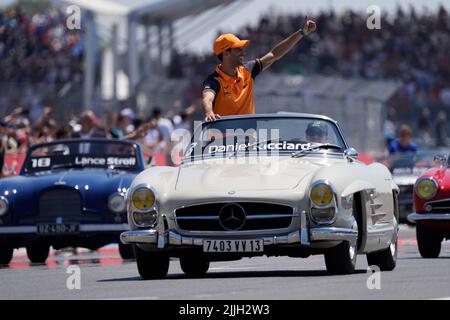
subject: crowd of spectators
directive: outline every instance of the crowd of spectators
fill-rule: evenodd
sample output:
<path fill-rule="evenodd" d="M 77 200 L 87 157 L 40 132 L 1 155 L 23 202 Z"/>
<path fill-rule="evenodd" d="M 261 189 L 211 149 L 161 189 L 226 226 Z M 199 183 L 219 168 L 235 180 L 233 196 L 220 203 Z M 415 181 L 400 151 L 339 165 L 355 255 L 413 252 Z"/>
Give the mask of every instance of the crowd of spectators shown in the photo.
<path fill-rule="evenodd" d="M 90 110 L 84 111 L 78 116 L 72 114 L 69 121 L 61 124 L 55 116 L 55 108 L 47 106 L 40 117 L 35 121 L 30 121 L 27 111 L 19 107 L 10 114 L 0 119 L 0 161 L 2 169 L 2 176 L 15 175 L 18 168 L 14 165 L 4 163 L 4 158 L 10 156 L 14 159 L 23 158 L 30 146 L 39 143 L 50 142 L 56 140 L 75 138 L 111 138 L 135 141 L 141 146 L 146 157 L 156 156 L 160 164 L 173 164 L 170 152 L 177 141 L 172 139 L 172 134 L 178 129 L 185 129 L 176 131 L 181 134 L 192 131 L 192 113 L 196 111 L 196 106 L 191 106 L 181 113 L 169 118 L 164 117 L 161 107 L 154 107 L 150 116 L 146 118 L 138 117 L 131 108 L 124 108 L 119 112 L 112 112 L 102 118 L 96 115 Z"/>
<path fill-rule="evenodd" d="M 317 24 L 317 31 L 304 40 L 281 60 L 271 67 L 271 72 L 297 74 L 315 74 L 338 75 L 345 78 L 384 79 L 401 80 L 404 85 L 389 102 L 389 116 L 385 125 L 386 140 L 394 138 L 401 124 L 409 120 L 414 138 L 419 138 L 420 145 L 431 145 L 446 146 L 448 142 L 446 108 L 450 107 L 450 16 L 442 6 L 437 12 L 424 12 L 417 14 L 412 7 L 408 12 L 398 10 L 395 14 L 381 17 L 381 29 L 369 30 L 366 24 L 367 14 L 348 11 L 337 14 L 331 11 L 323 12 L 313 17 Z M 80 32 L 72 32 L 65 27 L 66 14 L 56 9 L 29 14 L 21 11 L 20 6 L 0 11 L 0 108 L 0 152 L 4 155 L 23 155 L 31 144 L 71 137 L 106 137 L 135 140 L 141 144 L 146 154 L 169 154 L 173 143 L 169 137 L 176 128 L 190 129 L 193 116 L 198 110 L 194 105 L 174 113 L 167 112 L 166 108 L 155 107 L 149 117 L 143 118 L 137 116 L 133 107 L 105 115 L 96 115 L 91 111 L 84 111 L 81 115 L 70 114 L 71 110 L 64 111 L 68 120 L 61 124 L 55 115 L 55 107 L 46 107 L 42 99 L 18 100 L 13 102 L 4 100 L 6 96 L 5 86 L 12 85 L 17 89 L 34 88 L 32 96 L 37 97 L 40 93 L 36 83 L 50 88 L 62 87 L 69 83 L 82 83 L 83 43 Z M 247 26 L 238 32 L 238 36 L 252 40 L 252 45 L 246 48 L 248 58 L 258 57 L 267 52 L 277 43 L 300 27 L 305 16 L 299 14 L 285 15 L 266 13 L 256 26 Z M 211 72 L 218 61 L 214 54 L 200 55 L 175 53 L 168 71 L 170 77 L 181 77 L 191 79 L 190 91 L 195 91 L 190 100 L 198 99 L 201 82 Z"/>
<path fill-rule="evenodd" d="M 377 80 L 400 80 L 404 85 L 388 104 L 395 108 L 399 119 L 413 121 L 417 118 L 424 108 L 430 108 L 434 118 L 441 109 L 450 106 L 450 16 L 443 6 L 437 12 L 423 11 L 418 14 L 412 6 L 408 11 L 399 8 L 395 13 L 381 16 L 381 29 L 368 29 L 367 24 L 368 13 L 364 12 L 358 13 L 351 11 L 346 11 L 338 14 L 333 12 L 323 12 L 313 17 L 317 24 L 317 31 L 305 39 L 282 59 L 271 67 L 270 72 L 298 74 L 320 74 Z M 295 31 L 301 26 L 304 16 L 299 14 L 283 15 L 276 13 L 269 13 L 261 17 L 256 27 L 248 26 L 237 32 L 238 37 L 252 40 L 252 45 L 245 48 L 248 59 L 258 57 L 269 51 L 275 44 Z M 219 61 L 210 53 L 205 55 L 188 55 L 178 60 L 178 68 L 173 66 L 168 70 L 179 70 L 169 75 L 186 77 L 195 74 L 206 76 Z"/>
<path fill-rule="evenodd" d="M 72 31 L 66 28 L 65 22 L 67 18 L 65 14 L 57 9 L 39 10 L 27 13 L 21 6 L 13 6 L 0 11 L 0 89 L 2 93 L 0 97 L 0 110 L 2 115 L 13 110 L 18 104 L 30 111 L 29 117 L 34 121 L 42 114 L 42 101 L 55 99 L 60 89 L 69 86 L 81 86 L 83 71 L 83 43 L 80 32 Z"/>
<path fill-rule="evenodd" d="M 0 11 L 0 70 L 0 82 L 5 82 L 21 84 L 33 82 L 43 82 L 47 84 L 64 83 L 71 81 L 82 81 L 82 45 L 79 32 L 69 32 L 65 25 L 66 15 L 55 9 L 42 13 L 37 12 L 29 15 L 21 11 L 20 7 L 14 7 L 5 11 Z"/>

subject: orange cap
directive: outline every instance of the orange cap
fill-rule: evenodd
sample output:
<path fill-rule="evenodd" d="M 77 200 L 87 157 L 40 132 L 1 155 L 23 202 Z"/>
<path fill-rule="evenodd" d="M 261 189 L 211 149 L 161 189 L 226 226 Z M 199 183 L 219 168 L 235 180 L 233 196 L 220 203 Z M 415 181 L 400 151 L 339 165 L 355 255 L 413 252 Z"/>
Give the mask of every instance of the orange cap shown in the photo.
<path fill-rule="evenodd" d="M 231 48 L 238 48 L 246 46 L 250 44 L 250 40 L 240 40 L 239 38 L 232 34 L 222 34 L 215 40 L 214 45 L 214 51 L 216 55 L 218 55 Z"/>

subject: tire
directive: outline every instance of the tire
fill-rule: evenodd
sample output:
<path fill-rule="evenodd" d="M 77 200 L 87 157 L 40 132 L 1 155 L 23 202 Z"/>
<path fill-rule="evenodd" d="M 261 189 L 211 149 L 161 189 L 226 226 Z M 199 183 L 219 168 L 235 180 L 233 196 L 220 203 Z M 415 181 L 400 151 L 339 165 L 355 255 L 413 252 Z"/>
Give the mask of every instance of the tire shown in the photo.
<path fill-rule="evenodd" d="M 0 265 L 7 265 L 11 262 L 13 255 L 13 253 L 14 249 L 9 247 L 0 247 Z"/>
<path fill-rule="evenodd" d="M 37 244 L 26 247 L 27 251 L 27 255 L 29 259 L 32 263 L 45 263 L 48 257 L 49 253 L 49 245 Z"/>
<path fill-rule="evenodd" d="M 136 245 L 134 245 L 135 256 L 137 265 L 138 271 L 140 275 L 144 280 L 155 279 L 162 279 L 166 277 L 168 272 L 169 266 L 169 257 L 167 253 L 163 252 L 147 252 L 143 250 Z"/>
<path fill-rule="evenodd" d="M 192 277 L 201 277 L 205 275 L 208 271 L 210 264 L 210 262 L 206 260 L 203 256 L 199 255 L 188 255 L 180 257 L 180 265 L 182 270 L 187 276 Z"/>
<path fill-rule="evenodd" d="M 327 271 L 331 274 L 350 274 L 354 273 L 355 269 L 357 256 L 357 252 L 356 243 L 352 244 L 348 241 L 344 241 L 337 246 L 327 250 L 325 254 L 325 260 Z"/>
<path fill-rule="evenodd" d="M 419 252 L 423 258 L 435 258 L 439 257 L 440 252 L 441 248 L 442 237 L 431 231 L 427 229 L 424 225 L 420 223 L 416 225 L 416 234 Z"/>
<path fill-rule="evenodd" d="M 375 265 L 379 267 L 380 271 L 392 271 L 396 266 L 398 246 L 397 243 L 397 238 L 394 243 L 393 241 L 390 246 L 383 250 L 367 254 L 367 261 L 370 266 Z"/>
<path fill-rule="evenodd" d="M 135 255 L 133 245 L 128 244 L 124 244 L 121 242 L 119 242 L 119 253 L 122 259 L 127 260 L 134 259 L 135 257 Z"/>

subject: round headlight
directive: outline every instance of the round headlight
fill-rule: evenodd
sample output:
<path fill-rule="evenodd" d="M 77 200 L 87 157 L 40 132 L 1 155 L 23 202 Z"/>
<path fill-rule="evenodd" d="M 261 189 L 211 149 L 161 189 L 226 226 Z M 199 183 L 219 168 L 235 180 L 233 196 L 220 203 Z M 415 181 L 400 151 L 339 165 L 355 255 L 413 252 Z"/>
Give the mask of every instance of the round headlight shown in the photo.
<path fill-rule="evenodd" d="M 415 188 L 417 195 L 421 198 L 425 200 L 429 200 L 435 196 L 438 190 L 438 185 L 436 181 L 432 178 L 430 177 L 425 177 L 427 178 L 423 178 L 418 181 L 417 182 Z"/>
<path fill-rule="evenodd" d="M 3 197 L 0 197 L 0 216 L 2 216 L 7 213 L 8 209 L 9 209 L 9 205 L 7 199 Z"/>
<path fill-rule="evenodd" d="M 108 201 L 108 208 L 114 213 L 122 213 L 126 211 L 126 203 L 125 199 L 122 195 L 118 194 L 114 194 L 112 195 L 111 195 Z"/>
<path fill-rule="evenodd" d="M 134 207 L 139 210 L 148 210 L 152 208 L 156 200 L 155 195 L 151 189 L 144 187 L 142 187 L 135 190 L 132 195 L 131 201 Z"/>
<path fill-rule="evenodd" d="M 334 193 L 333 192 L 332 188 L 328 185 L 324 183 L 319 183 L 312 188 L 310 192 L 310 198 L 313 204 L 320 207 L 329 205 L 333 200 Z"/>

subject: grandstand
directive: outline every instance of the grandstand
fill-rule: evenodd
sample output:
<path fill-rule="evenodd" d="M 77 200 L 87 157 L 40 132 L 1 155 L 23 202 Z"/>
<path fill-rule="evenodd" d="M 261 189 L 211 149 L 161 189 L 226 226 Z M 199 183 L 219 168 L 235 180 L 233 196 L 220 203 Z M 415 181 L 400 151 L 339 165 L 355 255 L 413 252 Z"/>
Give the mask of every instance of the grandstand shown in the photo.
<path fill-rule="evenodd" d="M 107 119 L 124 119 L 120 112 L 126 108 L 132 125 L 128 123 L 122 126 L 136 129 L 151 116 L 157 105 L 174 126 L 181 125 L 180 117 L 191 120 L 202 117 L 199 107 L 201 83 L 218 62 L 210 50 L 193 50 L 192 46 L 200 46 L 199 39 L 220 31 L 232 31 L 253 41 L 246 54 L 250 58 L 261 56 L 281 39 L 296 30 L 304 17 L 303 12 L 253 10 L 262 14 L 239 22 L 233 30 L 213 28 L 218 21 L 234 15 L 244 16 L 255 7 L 255 1 L 233 0 L 100 0 L 22 1 L 18 7 L 12 4 L 0 9 L 0 114 L 17 132 L 11 133 L 18 146 L 56 137 L 56 132 L 63 134 L 80 127 L 80 113 L 92 109 L 97 117 L 94 122 L 108 129 L 114 129 Z M 417 120 L 422 111 L 429 108 L 431 117 L 424 122 L 431 136 L 444 135 L 436 140 L 446 141 L 447 112 L 450 106 L 450 21 L 447 6 L 436 7 L 431 11 L 400 8 L 383 17 L 383 30 L 368 30 L 365 25 L 366 13 L 347 10 L 334 11 L 329 2 L 325 9 L 314 12 L 318 30 L 257 79 L 255 88 L 257 112 L 295 111 L 327 114 L 340 122 L 350 143 L 361 151 L 383 152 L 384 138 L 381 134 L 389 114 L 396 125 L 406 122 L 413 127 L 415 138 L 422 138 L 422 126 Z M 65 24 L 68 14 L 66 10 L 71 4 L 81 7 L 81 30 L 68 30 Z M 50 106 L 54 113 L 48 122 L 39 121 L 48 110 Z M 28 132 L 29 142 L 22 131 Z"/>

